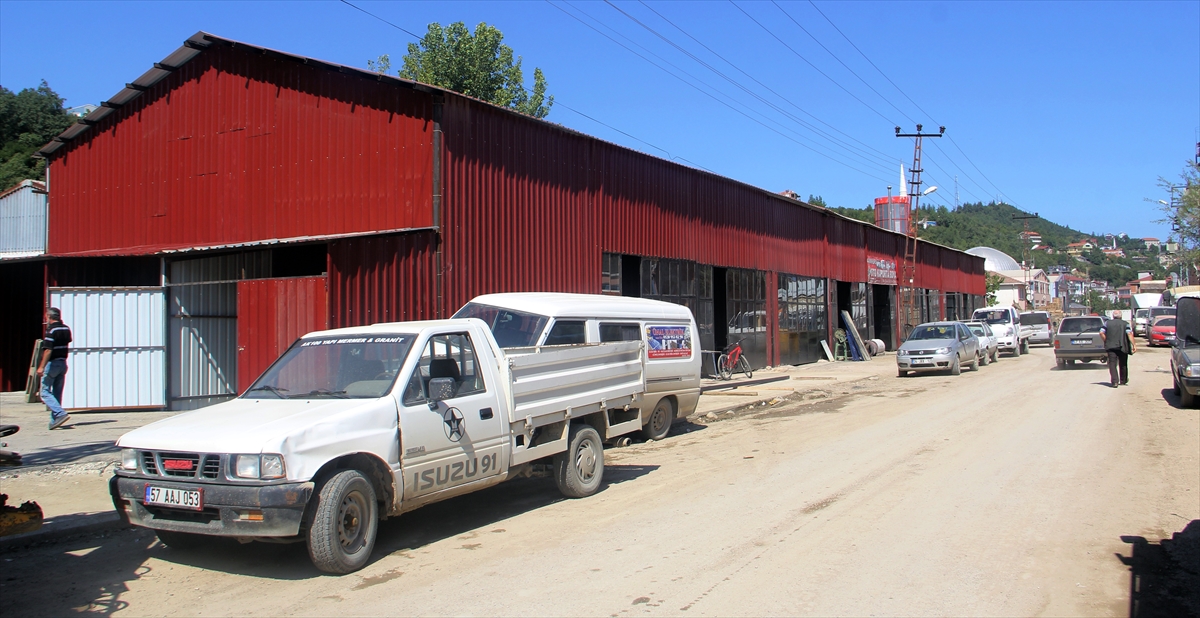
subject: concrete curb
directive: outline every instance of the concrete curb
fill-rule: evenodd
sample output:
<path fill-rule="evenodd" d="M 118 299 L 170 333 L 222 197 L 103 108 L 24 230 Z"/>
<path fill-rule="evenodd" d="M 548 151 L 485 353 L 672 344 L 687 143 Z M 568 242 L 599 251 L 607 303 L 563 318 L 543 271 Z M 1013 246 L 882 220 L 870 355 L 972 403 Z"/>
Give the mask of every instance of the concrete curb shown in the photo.
<path fill-rule="evenodd" d="M 41 528 L 35 531 L 6 537 L 0 537 L 0 553 L 23 547 L 101 532 L 121 529 L 129 527 L 114 510 L 100 513 L 62 515 L 45 520 Z"/>

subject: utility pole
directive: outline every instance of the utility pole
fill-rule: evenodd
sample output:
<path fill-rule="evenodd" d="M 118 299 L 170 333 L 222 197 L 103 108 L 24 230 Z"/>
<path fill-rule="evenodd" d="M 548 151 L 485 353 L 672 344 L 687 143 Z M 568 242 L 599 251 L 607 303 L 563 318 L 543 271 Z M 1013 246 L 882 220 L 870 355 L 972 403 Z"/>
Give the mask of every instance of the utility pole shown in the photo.
<path fill-rule="evenodd" d="M 1029 220 L 1039 218 L 1038 212 L 1031 215 L 1012 215 L 1013 220 L 1023 220 L 1022 247 L 1022 266 L 1025 276 L 1025 285 L 1027 298 L 1029 299 L 1033 309 L 1037 309 L 1036 303 L 1033 302 L 1030 290 L 1030 274 L 1032 266 L 1032 261 L 1031 250 L 1029 244 Z"/>
<path fill-rule="evenodd" d="M 922 133 L 922 124 L 916 124 L 917 133 L 902 133 L 899 126 L 895 127 L 896 138 L 914 138 L 914 161 L 910 171 L 909 191 L 910 207 L 909 223 L 906 237 L 904 262 L 901 272 L 898 311 L 902 330 L 901 339 L 906 339 L 913 326 L 920 321 L 918 316 L 913 316 L 916 305 L 916 278 L 917 226 L 919 199 L 921 195 L 922 153 L 922 141 L 924 137 L 939 138 L 945 133 L 945 126 L 939 127 L 939 133 Z"/>

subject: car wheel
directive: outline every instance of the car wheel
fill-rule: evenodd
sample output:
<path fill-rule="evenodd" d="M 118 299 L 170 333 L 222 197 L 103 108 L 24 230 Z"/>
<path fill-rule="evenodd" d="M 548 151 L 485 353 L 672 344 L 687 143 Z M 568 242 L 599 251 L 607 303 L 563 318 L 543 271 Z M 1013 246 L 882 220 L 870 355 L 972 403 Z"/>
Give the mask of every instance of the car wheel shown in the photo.
<path fill-rule="evenodd" d="M 1180 405 L 1185 408 L 1193 408 L 1196 404 L 1196 396 L 1190 393 L 1184 388 L 1181 387 L 1179 396 L 1180 400 Z"/>
<path fill-rule="evenodd" d="M 986 350 L 985 350 L 980 360 L 980 364 L 984 366 L 988 365 L 990 362 L 990 357 Z"/>
<path fill-rule="evenodd" d="M 978 370 L 980 365 L 980 361 L 978 355 L 976 354 L 971 362 L 968 366 L 968 370 L 973 372 Z"/>
<path fill-rule="evenodd" d="M 1173 376 L 1173 393 L 1178 396 L 1181 392 L 1180 383 L 1179 385 L 1178 376 Z"/>
<path fill-rule="evenodd" d="M 898 377 L 902 378 L 907 377 L 909 373 L 907 370 L 899 369 L 898 370 Z"/>
<path fill-rule="evenodd" d="M 1020 349 L 1022 354 L 1029 354 L 1029 340 L 1027 339 L 1021 342 Z"/>
<path fill-rule="evenodd" d="M 643 438 L 649 441 L 653 441 L 660 440 L 666 437 L 671 427 L 675 413 L 673 403 L 669 397 L 663 397 L 656 405 L 649 418 L 647 423 L 642 427 L 641 431 Z"/>
<path fill-rule="evenodd" d="M 950 375 L 957 376 L 961 374 L 961 368 L 960 361 L 956 355 L 949 370 Z"/>
<path fill-rule="evenodd" d="M 998 361 L 999 357 L 999 352 L 998 347 L 997 349 L 993 351 L 990 353 L 991 357 L 991 361 L 994 362 Z"/>
<path fill-rule="evenodd" d="M 1055 362 L 1057 362 L 1057 366 L 1059 370 L 1065 370 L 1067 365 L 1065 360 L 1060 358 Z"/>

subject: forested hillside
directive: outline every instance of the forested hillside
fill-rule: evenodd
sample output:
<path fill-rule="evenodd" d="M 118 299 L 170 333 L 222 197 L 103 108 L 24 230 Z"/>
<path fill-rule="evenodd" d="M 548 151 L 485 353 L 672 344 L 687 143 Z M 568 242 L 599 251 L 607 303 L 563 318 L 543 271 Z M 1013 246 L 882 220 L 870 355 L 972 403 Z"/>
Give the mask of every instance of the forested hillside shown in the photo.
<path fill-rule="evenodd" d="M 1005 203 L 963 204 L 957 211 L 942 206 L 934 208 L 920 208 L 918 220 L 931 222 L 918 232 L 921 239 L 962 250 L 982 245 L 998 249 L 1020 261 L 1024 250 L 1032 247 L 1020 237 L 1027 221 L 1012 218 L 1029 214 Z M 1137 278 L 1138 271 L 1149 271 L 1158 279 L 1167 274 L 1157 261 L 1157 251 L 1147 251 L 1140 239 L 1120 239 L 1117 245 L 1128 254 L 1125 258 L 1108 257 L 1096 250 L 1083 254 L 1082 261 L 1065 253 L 1067 244 L 1089 238 L 1103 242 L 1103 234 L 1114 230 L 1102 230 L 1086 233 L 1063 226 L 1042 218 L 1028 220 L 1028 229 L 1041 235 L 1041 246 L 1053 248 L 1054 254 L 1042 250 L 1029 252 L 1028 257 L 1036 268 L 1046 268 L 1053 265 L 1065 265 L 1098 280 L 1105 280 L 1115 287 Z M 829 209 L 846 216 L 874 223 L 874 209 L 870 207 L 862 209 L 838 207 Z"/>

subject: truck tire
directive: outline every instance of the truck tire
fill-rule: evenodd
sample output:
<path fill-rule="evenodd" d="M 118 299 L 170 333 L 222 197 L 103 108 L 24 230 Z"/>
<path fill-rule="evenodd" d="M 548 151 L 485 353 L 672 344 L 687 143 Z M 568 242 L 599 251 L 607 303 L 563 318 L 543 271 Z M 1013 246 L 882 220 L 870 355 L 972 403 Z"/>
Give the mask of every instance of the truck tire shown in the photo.
<path fill-rule="evenodd" d="M 173 531 L 159 530 L 154 531 L 160 543 L 172 549 L 187 551 L 196 549 L 210 542 L 211 539 L 203 535 Z"/>
<path fill-rule="evenodd" d="M 1029 341 L 1030 340 L 1026 339 L 1021 341 L 1020 350 L 1022 354 L 1029 354 Z"/>
<path fill-rule="evenodd" d="M 604 454 L 599 434 L 592 426 L 580 424 L 574 424 L 570 427 L 567 451 L 554 456 L 554 467 L 556 483 L 561 493 L 568 498 L 580 498 L 590 496 L 598 490 L 602 482 L 604 467 Z"/>
<path fill-rule="evenodd" d="M 646 424 L 641 429 L 641 433 L 644 439 L 650 441 L 661 440 L 667 436 L 675 416 L 675 409 L 672 400 L 668 397 L 662 397 L 655 406 Z"/>
<path fill-rule="evenodd" d="M 961 374 L 961 364 L 956 354 L 949 370 L 950 375 L 957 376 Z"/>
<path fill-rule="evenodd" d="M 307 546 L 311 560 L 316 567 L 324 572 L 341 574 L 353 572 L 365 566 L 373 549 L 378 526 L 378 508 L 375 491 L 369 480 L 358 470 L 344 470 L 336 474 L 325 483 L 315 497 L 316 503 L 312 522 L 307 534 Z"/>

